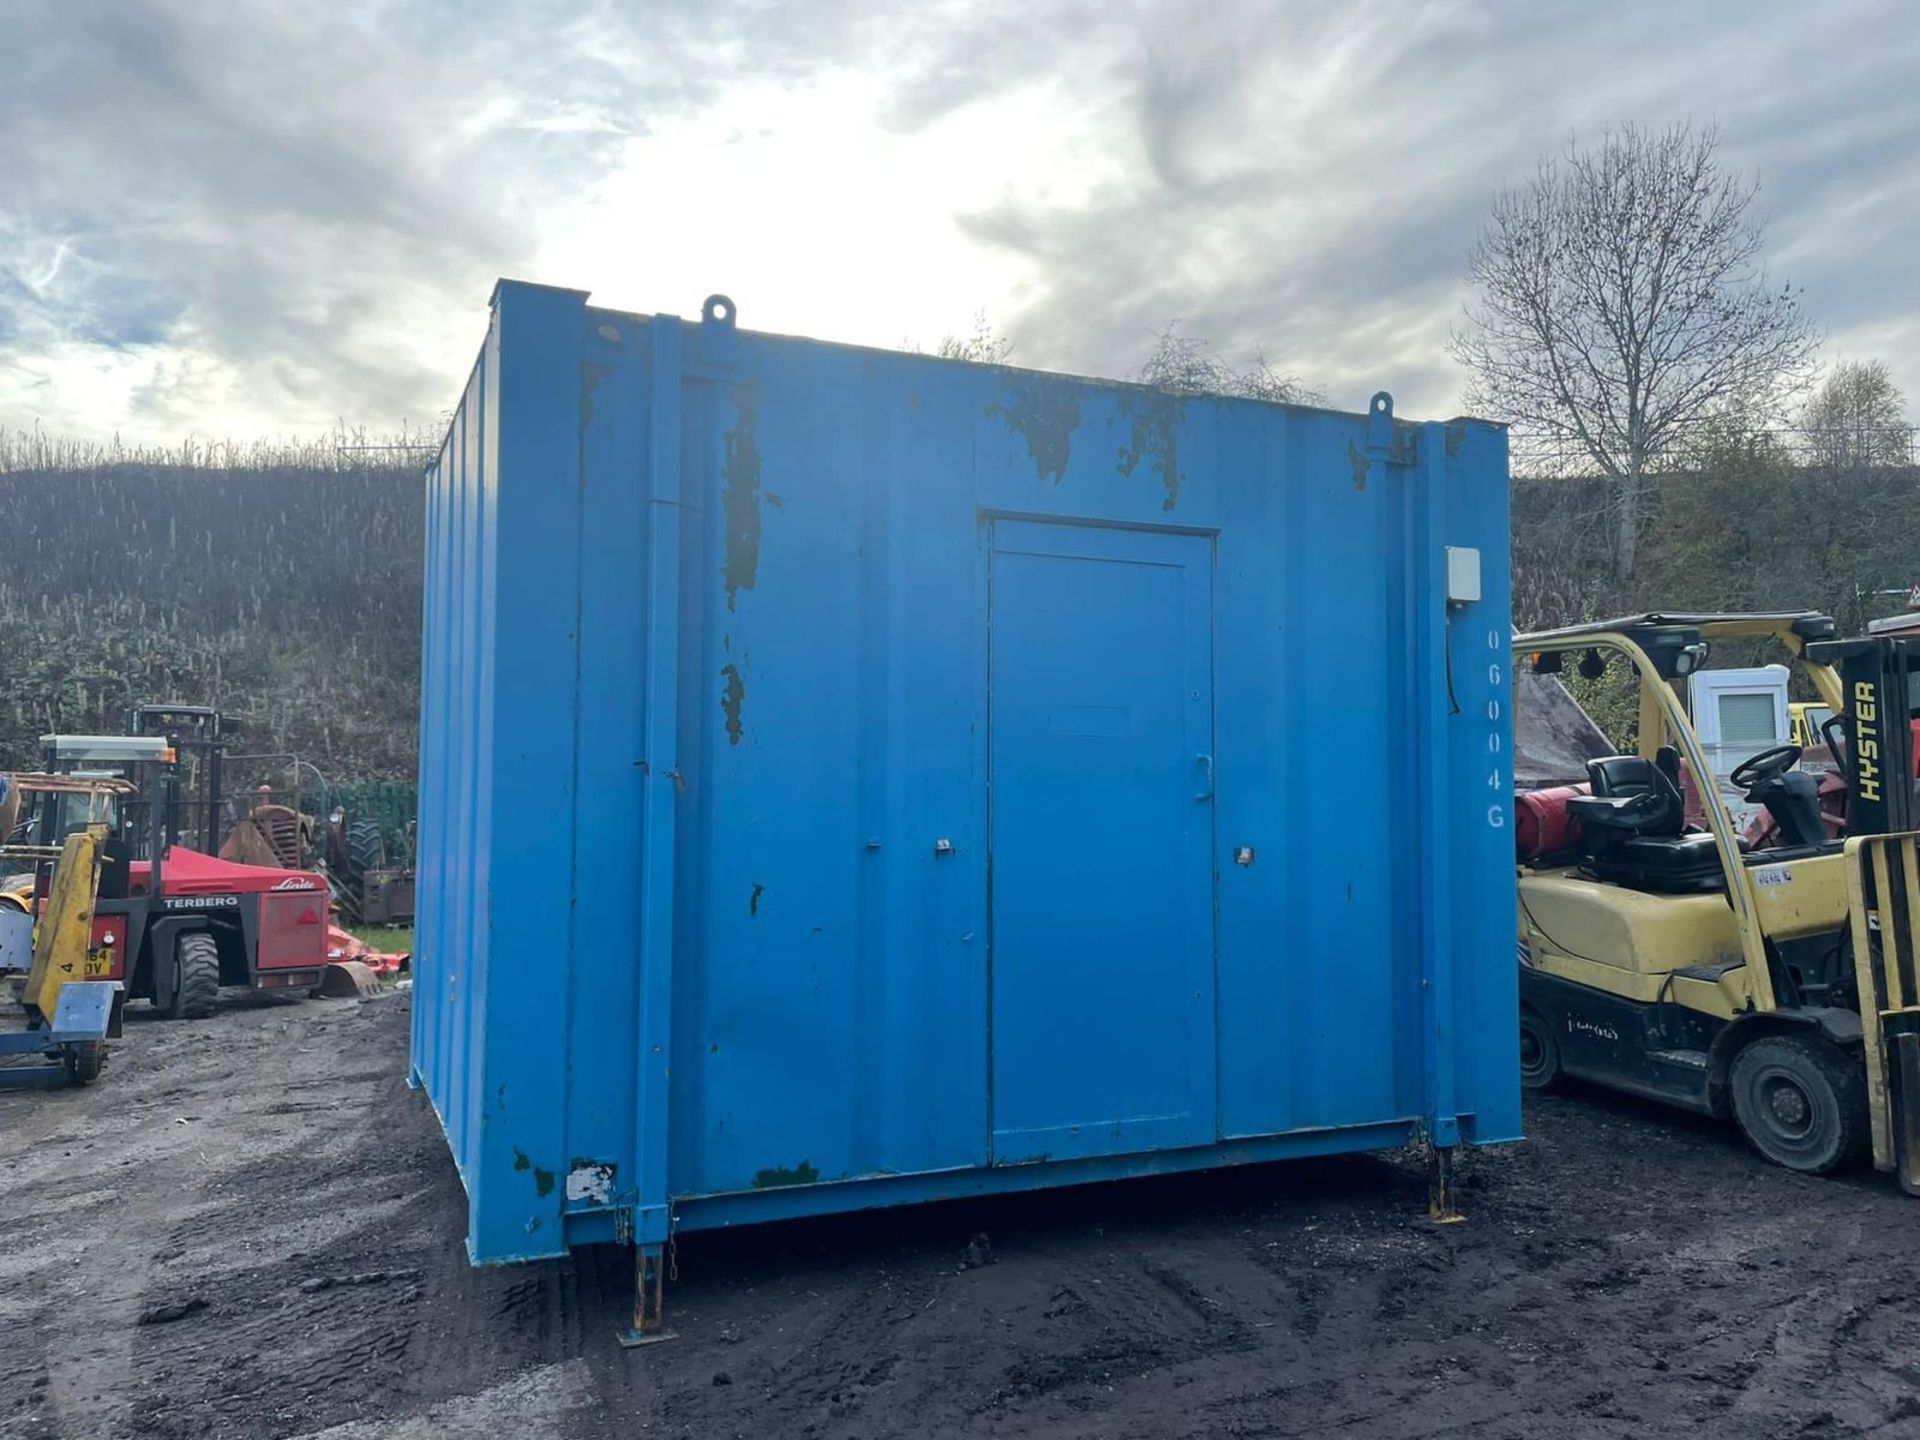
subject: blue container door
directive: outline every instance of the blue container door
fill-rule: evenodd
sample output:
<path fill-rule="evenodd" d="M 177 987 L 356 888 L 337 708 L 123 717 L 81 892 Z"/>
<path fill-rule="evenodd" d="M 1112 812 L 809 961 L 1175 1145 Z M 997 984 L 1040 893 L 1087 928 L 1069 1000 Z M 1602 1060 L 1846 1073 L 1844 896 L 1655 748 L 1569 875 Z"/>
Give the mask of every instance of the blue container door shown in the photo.
<path fill-rule="evenodd" d="M 1214 986 L 1212 541 L 1194 534 L 999 520 L 991 528 L 989 688 L 992 1119 L 995 1163 L 1116 1154 L 1210 1142 L 1216 1137 Z"/>

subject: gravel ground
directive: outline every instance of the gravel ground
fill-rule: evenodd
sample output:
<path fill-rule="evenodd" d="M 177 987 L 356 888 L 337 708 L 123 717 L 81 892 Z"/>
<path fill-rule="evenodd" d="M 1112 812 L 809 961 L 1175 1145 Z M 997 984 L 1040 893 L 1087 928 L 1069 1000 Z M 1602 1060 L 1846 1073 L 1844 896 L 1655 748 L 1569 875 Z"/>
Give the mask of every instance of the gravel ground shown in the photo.
<path fill-rule="evenodd" d="M 176 1025 L 136 1015 L 103 1080 L 89 1091 L 0 1092 L 0 1356 L 0 1435 L 11 1437 L 440 1437 L 1317 1436 L 1415 1437 L 1920 1436 L 1920 1311 L 1911 1257 L 1920 1251 L 1920 1206 L 1871 1173 L 1820 1182 L 1765 1167 L 1724 1128 L 1588 1090 L 1532 1105 L 1528 1143 L 1472 1156 L 1463 1175 L 1467 1225 L 1428 1226 L 1421 1169 L 1399 1155 L 1282 1165 L 686 1237 L 667 1304 L 679 1339 L 632 1353 L 616 1347 L 631 1272 L 619 1251 L 503 1270 L 471 1271 L 463 1259 L 464 1198 L 429 1109 L 403 1085 L 409 999 L 294 1003 L 230 993 L 213 1021 Z"/>

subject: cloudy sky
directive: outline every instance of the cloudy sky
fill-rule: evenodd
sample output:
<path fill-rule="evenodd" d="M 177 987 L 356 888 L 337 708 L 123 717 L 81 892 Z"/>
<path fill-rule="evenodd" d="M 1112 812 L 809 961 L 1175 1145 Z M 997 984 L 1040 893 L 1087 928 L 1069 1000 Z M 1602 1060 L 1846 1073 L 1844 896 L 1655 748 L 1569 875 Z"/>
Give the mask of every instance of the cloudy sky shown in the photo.
<path fill-rule="evenodd" d="M 1773 274 L 1800 286 L 1835 358 L 1883 358 L 1920 403 L 1920 15 L 1894 0 L 1435 3 L 1310 0 L 926 0 L 892 4 L 797 0 L 328 0 L 4 0 L 0 5 L 0 426 L 149 440 L 302 435 L 333 425 L 431 424 L 458 392 L 500 274 L 589 289 L 601 305 L 694 315 L 707 292 L 729 291 L 746 326 L 888 346 L 965 330 L 983 308 L 1026 365 L 1125 375 L 1171 319 L 1237 360 L 1256 349 L 1349 407 L 1385 386 L 1406 414 L 1453 413 L 1460 381 L 1443 347 L 1460 306 L 1462 261 L 1498 185 L 1526 175 L 1542 152 L 1621 121 L 1718 123 L 1727 160 L 1761 182 Z"/>

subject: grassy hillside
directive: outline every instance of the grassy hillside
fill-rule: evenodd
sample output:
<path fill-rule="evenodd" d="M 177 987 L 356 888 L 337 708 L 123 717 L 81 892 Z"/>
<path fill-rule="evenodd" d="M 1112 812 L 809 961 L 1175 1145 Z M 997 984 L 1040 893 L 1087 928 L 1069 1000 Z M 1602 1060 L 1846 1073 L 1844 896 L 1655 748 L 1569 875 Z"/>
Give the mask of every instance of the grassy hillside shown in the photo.
<path fill-rule="evenodd" d="M 338 779 L 412 779 L 419 651 L 422 479 L 408 452 L 355 451 L 333 441 L 307 446 L 138 451 L 50 444 L 35 437 L 0 438 L 0 765 L 34 764 L 38 736 L 50 730 L 122 732 L 132 704 L 163 699 L 212 704 L 254 721 L 248 749 L 294 751 Z"/>
<path fill-rule="evenodd" d="M 1665 477 L 1655 486 L 1638 575 L 1624 583 L 1609 575 L 1605 498 L 1597 483 L 1581 480 L 1515 480 L 1512 513 L 1515 624 L 1525 630 L 1641 609 L 1697 610 L 1814 609 L 1831 613 L 1847 633 L 1899 606 L 1898 599 L 1880 593 L 1920 582 L 1920 471 L 1908 466 L 1837 471 L 1797 466 L 1765 447 L 1742 446 L 1709 457 L 1694 471 Z"/>

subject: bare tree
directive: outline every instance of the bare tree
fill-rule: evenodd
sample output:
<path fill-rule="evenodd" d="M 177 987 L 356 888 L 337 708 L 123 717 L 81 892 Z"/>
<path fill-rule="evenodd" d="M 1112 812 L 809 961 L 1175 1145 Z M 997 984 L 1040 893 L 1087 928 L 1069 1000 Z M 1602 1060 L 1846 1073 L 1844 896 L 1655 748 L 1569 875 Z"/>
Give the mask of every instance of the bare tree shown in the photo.
<path fill-rule="evenodd" d="M 1907 425 L 1905 402 L 1883 361 L 1841 362 L 1813 395 L 1801 418 L 1801 432 L 1813 463 L 1839 474 L 1913 463 L 1912 432 Z"/>
<path fill-rule="evenodd" d="M 1292 375 L 1278 371 L 1269 363 L 1263 350 L 1257 350 L 1249 368 L 1239 373 L 1232 393 L 1251 399 L 1290 404 L 1322 405 L 1327 402 L 1323 392 Z"/>
<path fill-rule="evenodd" d="M 1231 368 L 1218 358 L 1204 340 L 1179 333 L 1180 320 L 1174 320 L 1156 337 L 1153 348 L 1133 377 L 1137 382 L 1179 394 L 1230 394 L 1234 379 Z"/>
<path fill-rule="evenodd" d="M 975 312 L 971 330 L 964 335 L 947 332 L 936 344 L 932 352 L 936 357 L 993 365 L 1007 364 L 1014 348 L 1012 340 L 995 332 L 984 307 Z M 908 336 L 901 340 L 899 349 L 920 356 L 928 353 L 918 339 Z"/>
<path fill-rule="evenodd" d="M 1324 404 L 1324 395 L 1295 377 L 1276 370 L 1259 350 L 1246 370 L 1238 370 L 1215 353 L 1208 341 L 1180 333 L 1181 321 L 1175 320 L 1156 338 L 1153 349 L 1132 378 L 1141 383 L 1182 395 L 1225 395 L 1279 403 Z"/>
<path fill-rule="evenodd" d="M 986 311 L 982 309 L 975 313 L 972 331 L 965 337 L 949 333 L 940 340 L 934 352 L 938 357 L 990 364 L 1005 364 L 1012 354 L 1013 344 L 1009 338 L 996 334 L 988 319 Z"/>
<path fill-rule="evenodd" d="M 1655 134 L 1631 126 L 1606 134 L 1597 146 L 1544 160 L 1531 181 L 1497 196 L 1491 221 L 1472 251 L 1469 274 L 1479 291 L 1450 347 L 1471 372 L 1469 404 L 1513 425 L 1522 458 L 1597 467 L 1610 484 L 1615 578 L 1634 576 L 1647 472 L 1682 449 L 1693 426 L 1716 413 L 1738 411 L 1754 423 L 1779 416 L 1807 381 L 1817 340 L 1793 288 L 1769 284 L 1762 260 L 1762 225 L 1750 212 L 1756 188 L 1718 164 L 1716 132 L 1681 125 Z"/>

